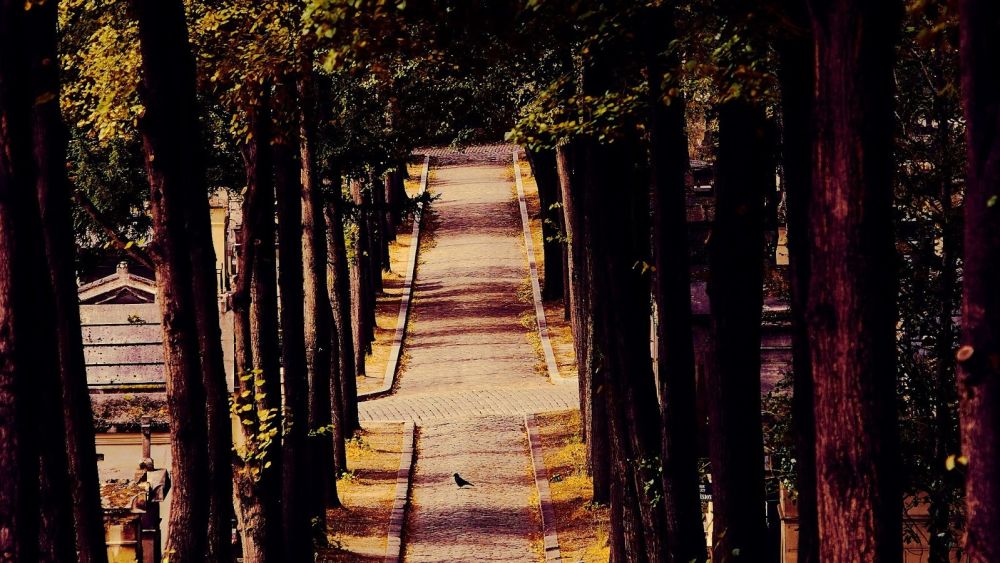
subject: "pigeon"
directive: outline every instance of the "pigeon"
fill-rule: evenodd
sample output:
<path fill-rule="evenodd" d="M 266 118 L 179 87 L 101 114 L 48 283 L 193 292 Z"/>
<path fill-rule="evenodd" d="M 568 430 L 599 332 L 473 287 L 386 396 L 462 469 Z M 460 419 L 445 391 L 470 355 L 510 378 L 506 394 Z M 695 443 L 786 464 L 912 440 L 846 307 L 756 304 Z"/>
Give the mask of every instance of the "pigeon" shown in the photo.
<path fill-rule="evenodd" d="M 467 486 L 471 487 L 475 486 L 461 477 L 458 473 L 454 473 L 453 476 L 456 484 L 459 488 L 463 488 Z"/>

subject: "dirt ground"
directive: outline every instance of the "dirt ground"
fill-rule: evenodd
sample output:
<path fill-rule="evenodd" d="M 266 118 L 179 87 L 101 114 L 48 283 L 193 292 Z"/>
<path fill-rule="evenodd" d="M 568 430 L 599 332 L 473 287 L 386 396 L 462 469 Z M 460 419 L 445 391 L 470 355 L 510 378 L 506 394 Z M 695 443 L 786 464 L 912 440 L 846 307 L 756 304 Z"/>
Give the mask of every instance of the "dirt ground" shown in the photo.
<path fill-rule="evenodd" d="M 562 557 L 564 563 L 591 562 L 604 562 L 608 560 L 609 507 L 592 504 L 592 480 L 586 473 L 586 451 L 580 433 L 580 414 L 578 410 L 536 414 L 543 451 L 543 456 L 550 480 L 550 490 L 556 517 L 556 524 Z"/>
<path fill-rule="evenodd" d="M 363 430 L 348 445 L 347 454 L 350 471 L 338 481 L 338 490 L 343 507 L 327 511 L 329 548 L 320 550 L 317 560 L 324 562 L 351 562 L 380 561 L 384 560 L 389 523 L 401 454 L 403 425 L 399 423 L 371 423 L 365 423 Z"/>

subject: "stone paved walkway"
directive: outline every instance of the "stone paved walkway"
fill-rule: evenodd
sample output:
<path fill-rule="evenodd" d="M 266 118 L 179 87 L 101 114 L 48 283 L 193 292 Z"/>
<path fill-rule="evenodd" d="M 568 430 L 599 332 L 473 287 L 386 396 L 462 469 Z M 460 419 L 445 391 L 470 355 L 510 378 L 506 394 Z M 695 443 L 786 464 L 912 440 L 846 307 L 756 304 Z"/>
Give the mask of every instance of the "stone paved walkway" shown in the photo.
<path fill-rule="evenodd" d="M 539 360 L 526 335 L 520 316 L 532 313 L 531 305 L 518 300 L 516 293 L 527 277 L 527 265 L 520 237 L 520 223 L 502 147 L 477 156 L 437 155 L 429 191 L 442 197 L 431 205 L 436 215 L 435 243 L 422 249 L 415 289 L 414 317 L 404 348 L 408 357 L 393 395 L 360 404 L 362 420 L 413 420 L 418 424 L 417 457 L 405 543 L 405 560 L 427 562 L 490 561 L 540 561 L 540 523 L 523 422 L 523 413 L 571 408 L 578 405 L 575 383 L 555 385 L 534 369 Z M 457 490 L 451 477 L 456 472 L 477 485 L 473 488 Z"/>

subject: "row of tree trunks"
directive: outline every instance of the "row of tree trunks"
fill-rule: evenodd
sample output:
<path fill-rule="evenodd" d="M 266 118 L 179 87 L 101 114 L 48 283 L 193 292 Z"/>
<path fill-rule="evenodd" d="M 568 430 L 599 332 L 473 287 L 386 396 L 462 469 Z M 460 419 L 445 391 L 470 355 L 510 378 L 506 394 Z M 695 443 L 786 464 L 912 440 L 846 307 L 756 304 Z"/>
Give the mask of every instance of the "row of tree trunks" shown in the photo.
<path fill-rule="evenodd" d="M 312 475 L 309 481 L 322 489 L 323 495 L 310 495 L 312 517 L 325 523 L 325 508 L 340 506 L 337 490 L 338 469 L 335 460 L 343 457 L 344 439 L 340 394 L 339 352 L 328 291 L 326 270 L 327 258 L 326 227 L 323 211 L 322 193 L 315 179 L 315 127 L 313 106 L 315 99 L 309 64 L 299 82 L 299 131 L 302 201 L 302 250 L 305 273 L 304 283 L 305 342 L 309 390 L 308 425 L 310 433 L 309 464 Z M 319 539 L 325 542 L 325 534 Z"/>
<path fill-rule="evenodd" d="M 565 229 L 562 218 L 563 214 L 559 208 L 561 203 L 559 178 L 557 169 L 555 149 L 527 150 L 527 157 L 537 185 L 540 208 L 539 218 L 542 224 L 542 233 L 543 267 L 544 283 L 542 289 L 542 298 L 546 301 L 561 299 L 564 295 L 565 269 L 563 259 L 564 250 L 560 235 Z"/>
<path fill-rule="evenodd" d="M 324 209 L 327 226 L 327 241 L 329 293 L 338 343 L 341 380 L 340 399 L 345 435 L 352 433 L 360 427 L 358 418 L 356 376 L 364 371 L 364 357 L 358 365 L 357 357 L 354 321 L 355 317 L 354 302 L 351 298 L 354 281 L 352 277 L 344 231 L 344 219 L 343 202 L 338 189 L 328 200 Z M 346 470 L 346 459 L 337 459 L 340 470 Z M 339 187 L 339 176 L 333 184 Z"/>
<path fill-rule="evenodd" d="M 808 294 L 806 316 L 809 330 L 815 421 L 816 483 L 820 561 L 830 562 L 865 561 L 886 562 L 901 561 L 901 516 L 895 384 L 895 284 L 891 205 L 891 152 L 893 129 L 893 84 L 894 40 L 901 8 L 893 3 L 812 0 L 809 4 L 815 50 L 813 62 L 817 70 L 813 91 L 812 196 L 809 200 Z"/>
<path fill-rule="evenodd" d="M 664 101 L 659 79 L 648 81 L 650 111 L 649 120 L 650 164 L 653 220 L 652 233 L 654 265 L 653 295 L 657 313 L 657 380 L 662 432 L 661 453 L 667 551 L 668 561 L 687 562 L 705 560 L 698 466 L 697 420 L 690 284 L 690 262 L 686 216 L 686 192 L 685 175 L 689 167 L 688 146 L 685 123 L 685 101 L 679 95 Z M 643 41 L 648 77 L 661 77 L 680 64 L 675 54 L 661 55 L 675 33 L 670 7 L 655 7 L 646 18 Z"/>
<path fill-rule="evenodd" d="M 610 502 L 610 465 L 608 453 L 607 420 L 607 404 L 604 397 L 604 372 L 596 370 L 593 339 L 593 316 L 590 297 L 592 259 L 587 240 L 588 234 L 585 228 L 585 194 L 582 188 L 579 149 L 575 143 L 565 143 L 556 148 L 558 171 L 568 251 L 567 267 L 569 274 L 568 296 L 571 312 L 571 325 L 577 362 L 581 417 L 581 435 L 586 443 L 587 467 L 593 481 L 594 502 L 605 503 Z"/>
<path fill-rule="evenodd" d="M 635 266 L 647 262 L 649 249 L 648 222 L 648 192 L 638 178 L 635 160 L 635 145 L 621 138 L 611 145 L 601 145 L 589 139 L 582 141 L 584 177 L 586 238 L 592 254 L 589 298 L 593 317 L 595 370 L 604 372 L 602 393 L 607 407 L 607 430 L 610 465 L 610 496 L 612 531 L 610 540 L 612 561 L 664 561 L 666 556 L 663 534 L 665 527 L 659 466 L 661 442 L 660 417 L 648 347 L 650 310 L 648 269 Z"/>
<path fill-rule="evenodd" d="M 996 72 L 1000 59 L 1000 6 L 987 0 L 964 0 L 960 3 L 961 67 L 968 149 L 968 180 L 965 199 L 964 299 L 962 309 L 963 332 L 957 357 L 960 364 L 959 385 L 961 444 L 967 463 L 965 479 L 967 512 L 965 555 L 976 563 L 1000 560 L 1000 454 L 1000 299 L 1000 163 L 1000 137 L 997 133 L 1000 122 L 1000 77 Z"/>

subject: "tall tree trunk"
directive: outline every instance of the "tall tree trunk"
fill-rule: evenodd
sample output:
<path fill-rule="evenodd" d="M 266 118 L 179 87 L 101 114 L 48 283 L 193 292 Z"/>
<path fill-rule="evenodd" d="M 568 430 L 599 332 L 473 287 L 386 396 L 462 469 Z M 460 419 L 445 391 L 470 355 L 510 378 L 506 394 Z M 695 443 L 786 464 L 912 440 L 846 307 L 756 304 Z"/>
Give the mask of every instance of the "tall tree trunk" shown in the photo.
<path fill-rule="evenodd" d="M 275 241 L 275 189 L 273 178 L 274 157 L 272 148 L 273 126 L 270 110 L 270 97 L 266 94 L 271 85 L 265 85 L 258 116 L 251 121 L 257 125 L 252 144 L 256 155 L 249 182 L 254 182 L 259 210 L 255 216 L 254 234 L 248 243 L 253 245 L 253 255 L 250 291 L 250 348 L 254 368 L 260 371 L 262 397 L 258 404 L 259 408 L 273 414 L 278 431 L 266 447 L 265 460 L 271 462 L 271 467 L 261 473 L 258 489 L 263 500 L 267 530 L 266 537 L 268 553 L 281 553 L 283 538 L 283 519 L 281 509 L 281 488 L 283 467 L 281 420 L 283 410 L 280 354 Z"/>
<path fill-rule="evenodd" d="M 781 89 L 782 135 L 782 162 L 786 191 L 791 304 L 793 385 L 792 412 L 796 466 L 798 522 L 798 563 L 819 563 L 816 505 L 816 481 L 812 375 L 806 314 L 809 282 L 809 204 L 813 189 L 811 175 L 811 139 L 812 99 L 814 79 L 813 66 L 813 45 L 806 8 L 802 0 L 787 0 L 788 23 L 790 27 L 778 42 L 779 69 L 778 74 Z"/>
<path fill-rule="evenodd" d="M 578 147 L 573 143 L 560 145 L 557 149 L 557 166 L 563 203 L 563 212 L 568 242 L 568 268 L 570 273 L 569 300 L 572 305 L 571 324 L 578 369 L 578 380 L 580 400 L 582 435 L 587 447 L 587 467 L 592 477 L 594 502 L 607 504 L 610 500 L 610 468 L 607 426 L 607 405 L 604 396 L 604 373 L 595 369 L 593 334 L 593 312 L 590 304 L 589 289 L 592 285 L 590 276 L 591 258 L 585 225 L 585 194 L 583 190 Z"/>
<path fill-rule="evenodd" d="M 247 184 L 242 208 L 243 216 L 235 287 L 231 298 L 234 320 L 236 390 L 240 399 L 246 394 L 247 403 L 254 407 L 240 414 L 243 446 L 249 459 L 234 456 L 233 490 L 244 561 L 248 563 L 265 563 L 280 560 L 280 516 L 277 512 L 277 503 L 268 500 L 265 485 L 276 481 L 272 476 L 280 466 L 264 467 L 277 454 L 273 450 L 265 454 L 262 460 L 251 456 L 259 451 L 266 451 L 268 438 L 260 435 L 274 426 L 280 418 L 276 413 L 263 420 L 258 412 L 267 412 L 274 398 L 257 396 L 264 386 L 259 380 L 269 376 L 262 371 L 258 372 L 253 353 L 255 336 L 251 324 L 251 297 L 254 267 L 257 257 L 259 232 L 273 230 L 273 204 L 268 205 L 272 216 L 264 216 L 261 193 L 271 200 L 274 192 L 270 174 L 271 168 L 268 98 L 265 94 L 248 112 L 247 116 L 252 134 L 242 149 L 247 173 Z"/>
<path fill-rule="evenodd" d="M 537 184 L 540 208 L 539 218 L 542 224 L 544 283 L 542 290 L 543 301 L 553 300 L 562 298 L 564 293 L 563 282 L 562 244 L 559 238 L 559 209 L 554 207 L 558 202 L 560 187 L 556 163 L 555 149 L 527 150 L 528 159 Z"/>
<path fill-rule="evenodd" d="M 31 317 L 31 291 L 26 282 L 27 273 L 22 260 L 32 234 L 23 230 L 24 200 L 32 193 L 30 112 L 31 97 L 28 61 L 14 55 L 23 49 L 23 4 L 12 0 L 0 2 L 0 53 L 6 53 L 0 59 L 0 159 L 0 552 L 14 561 L 33 561 L 39 559 L 39 443 L 32 435 L 35 431 L 34 386 L 29 362 L 35 345 L 24 328 Z"/>
<path fill-rule="evenodd" d="M 671 7 L 655 7 L 647 15 L 643 31 L 648 79 L 650 112 L 649 121 L 650 164 L 652 189 L 654 277 L 653 294 L 657 309 L 658 380 L 662 434 L 662 475 L 664 499 L 667 560 L 673 562 L 705 561 L 706 556 L 699 491 L 698 452 L 695 377 L 690 289 L 690 262 L 686 213 L 686 192 L 685 175 L 689 167 L 684 97 L 673 95 L 666 104 L 660 81 L 680 65 L 676 55 L 669 54 L 665 60 L 661 54 L 675 34 Z"/>
<path fill-rule="evenodd" d="M 350 292 L 352 333 L 354 338 L 353 347 L 357 376 L 366 376 L 365 359 L 370 350 L 370 302 L 373 296 L 373 287 L 370 280 L 371 276 L 370 246 L 367 215 L 364 210 L 363 190 L 361 180 L 351 179 L 349 183 L 352 198 L 357 210 L 355 221 L 356 230 L 350 266 Z"/>
<path fill-rule="evenodd" d="M 41 166 L 49 156 L 45 130 L 38 130 L 39 99 L 34 95 L 45 88 L 44 76 L 35 76 L 44 51 L 50 48 L 46 39 L 21 32 L 31 22 L 21 5 L 0 4 L 0 48 L 6 55 L 0 62 L 0 148 L 3 154 L 0 163 L 0 251 L 5 267 L 0 276 L 0 386 L 0 473 L 13 489 L 0 488 L 0 544 L 7 559 L 56 561 L 74 558 L 75 549 L 72 503 L 64 438 L 64 422 L 60 378 L 60 355 L 51 353 L 52 342 L 57 342 L 60 323 L 55 318 L 57 310 L 40 211 L 39 190 L 50 188 L 51 170 L 33 168 L 32 155 Z M 39 30 L 54 42 L 54 30 Z M 55 99 L 56 92 L 42 92 Z"/>
<path fill-rule="evenodd" d="M 810 202 L 810 262 L 808 312 L 814 391 L 818 524 L 822 562 L 868 561 L 891 562 L 901 560 L 901 506 L 895 390 L 895 259 L 891 214 L 891 149 L 893 127 L 893 96 L 892 73 L 899 7 L 894 3 L 810 1 L 817 73 L 812 123 L 815 129 L 812 158 L 814 195 Z"/>
<path fill-rule="evenodd" d="M 76 558 L 82 562 L 107 562 L 94 440 L 93 421 L 84 360 L 75 270 L 75 240 L 71 229 L 70 196 L 71 189 L 65 170 L 66 133 L 59 110 L 60 88 L 56 53 L 57 37 L 57 3 L 49 2 L 35 7 L 27 12 L 33 55 L 31 75 L 34 81 L 32 120 L 34 129 L 34 154 L 37 174 L 36 185 L 48 269 L 53 287 L 55 332 L 62 394 L 61 411 L 55 414 L 63 419 L 66 452 L 68 459 L 76 534 Z"/>
<path fill-rule="evenodd" d="M 961 71 L 968 146 L 968 179 L 965 200 L 965 232 L 963 330 L 958 356 L 960 364 L 959 387 L 962 451 L 968 461 L 966 472 L 966 502 L 968 510 L 966 527 L 965 554 L 975 563 L 1000 560 L 1000 449 L 1000 339 L 1000 219 L 1000 137 L 997 133 L 1000 120 L 1000 77 L 996 72 L 1000 58 L 1000 7 L 994 2 L 979 0 L 963 0 L 960 5 L 961 29 Z"/>
<path fill-rule="evenodd" d="M 390 223 L 385 214 L 387 209 L 384 186 L 385 181 L 381 178 L 374 178 L 371 186 L 372 202 L 371 220 L 373 225 L 373 232 L 377 233 L 378 242 L 376 246 L 377 251 L 378 290 L 383 290 L 382 271 L 391 271 L 391 266 L 389 254 L 389 231 L 395 231 L 390 228 Z"/>
<path fill-rule="evenodd" d="M 176 1 L 133 0 L 132 7 L 138 20 L 143 76 L 140 90 L 145 112 L 139 124 L 146 156 L 146 166 L 151 188 L 156 277 L 164 337 L 164 360 L 168 394 L 168 410 L 171 420 L 171 441 L 173 486 L 167 549 L 177 561 L 198 561 L 219 555 L 215 545 L 209 548 L 210 503 L 204 502 L 211 492 L 206 393 L 202 377 L 197 313 L 199 297 L 190 285 L 195 274 L 188 229 L 191 200 L 206 197 L 204 169 L 196 151 L 200 144 L 195 91 L 195 65 L 189 48 L 183 2 Z"/>
<path fill-rule="evenodd" d="M 584 149 L 585 228 L 591 255 L 591 285 L 589 297 L 594 319 L 595 372 L 605 371 L 603 394 L 607 409 L 611 477 L 610 481 L 611 517 L 611 561 L 665 561 L 666 555 L 663 539 L 665 527 L 659 466 L 661 442 L 660 419 L 649 349 L 649 281 L 646 268 L 635 268 L 636 264 L 649 263 L 648 191 L 638 177 L 634 157 L 638 152 L 632 142 L 621 139 L 604 146 L 589 138 L 580 142 Z"/>
<path fill-rule="evenodd" d="M 395 217 L 394 210 L 401 203 L 396 201 L 396 192 L 394 188 L 398 174 L 398 170 L 392 169 L 383 175 L 383 190 L 384 208 L 381 213 L 382 219 L 385 226 L 384 234 L 387 243 L 395 241 L 397 237 L 396 232 L 397 223 Z M 391 265 L 387 259 L 387 263 L 391 270 Z"/>
<path fill-rule="evenodd" d="M 309 466 L 312 472 L 311 482 L 322 488 L 323 494 L 310 496 L 312 517 L 325 523 L 325 506 L 336 507 L 340 504 L 337 492 L 337 470 L 334 452 L 345 447 L 342 420 L 332 417 L 331 397 L 339 399 L 339 393 L 331 395 L 332 383 L 338 380 L 336 358 L 332 356 L 336 344 L 326 276 L 327 258 L 326 231 L 320 187 L 316 184 L 314 151 L 315 141 L 313 106 L 315 100 L 310 63 L 299 80 L 298 89 L 300 103 L 299 132 L 302 202 L 302 255 L 305 271 L 304 288 L 305 342 L 309 391 Z M 325 542 L 325 526 L 321 539 Z M 331 428 L 326 428 L 333 422 L 337 423 Z"/>
<path fill-rule="evenodd" d="M 708 288 L 711 306 L 715 357 L 709 370 L 709 444 L 713 490 L 713 559 L 757 561 L 764 559 L 765 518 L 764 507 L 764 459 L 760 393 L 760 354 L 764 247 L 763 228 L 763 201 L 767 190 L 773 190 L 774 173 L 768 149 L 767 126 L 763 108 L 745 101 L 729 101 L 719 109 L 719 148 L 716 177 L 716 216 L 709 247 L 711 275 Z"/>
<path fill-rule="evenodd" d="M 406 162 L 402 161 L 393 168 L 389 174 L 386 186 L 386 190 L 387 216 L 389 217 L 391 240 L 395 240 L 396 235 L 394 230 L 402 223 L 403 211 L 409 199 L 405 189 L 405 182 L 407 175 Z"/>
<path fill-rule="evenodd" d="M 355 359 L 349 267 L 344 234 L 343 215 L 343 203 L 338 189 L 335 194 L 329 199 L 324 209 L 327 225 L 327 241 L 329 292 L 337 338 L 340 381 L 339 408 L 343 421 L 345 437 L 360 428 L 357 413 L 357 394 L 356 381 L 357 369 Z M 346 470 L 346 459 L 337 459 L 338 468 L 341 472 Z"/>
<path fill-rule="evenodd" d="M 282 458 L 282 500 L 284 560 L 290 562 L 311 561 L 313 557 L 310 531 L 308 454 L 307 450 L 308 418 L 308 385 L 304 322 L 304 277 L 302 247 L 302 191 L 298 153 L 298 128 L 296 123 L 293 131 L 285 131 L 277 137 L 274 147 L 278 233 L 280 314 L 282 374 L 284 396 Z M 298 112 L 294 85 L 287 78 L 276 87 L 275 100 L 283 117 L 294 124 L 293 111 Z"/>

